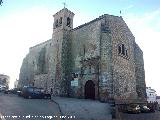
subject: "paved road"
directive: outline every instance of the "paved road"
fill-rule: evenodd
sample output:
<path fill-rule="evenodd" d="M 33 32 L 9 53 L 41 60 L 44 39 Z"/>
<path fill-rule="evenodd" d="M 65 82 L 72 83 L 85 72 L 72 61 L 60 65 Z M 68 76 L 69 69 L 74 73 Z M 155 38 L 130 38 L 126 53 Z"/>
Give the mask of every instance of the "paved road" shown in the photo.
<path fill-rule="evenodd" d="M 110 105 L 106 103 L 101 103 L 100 101 L 84 99 L 69 98 L 61 97 L 52 97 L 53 100 L 59 104 L 62 112 L 65 117 L 65 115 L 74 116 L 75 119 L 73 120 L 111 120 L 112 118 L 110 113 L 111 113 L 110 109 Z"/>
<path fill-rule="evenodd" d="M 0 112 L 2 115 L 0 117 L 4 116 L 6 120 L 28 120 L 26 119 L 33 120 L 48 120 L 52 118 L 52 120 L 59 120 L 60 113 L 57 104 L 56 104 L 50 100 L 40 99 L 25 99 L 16 95 L 10 94 L 6 94 L 0 93 Z"/>

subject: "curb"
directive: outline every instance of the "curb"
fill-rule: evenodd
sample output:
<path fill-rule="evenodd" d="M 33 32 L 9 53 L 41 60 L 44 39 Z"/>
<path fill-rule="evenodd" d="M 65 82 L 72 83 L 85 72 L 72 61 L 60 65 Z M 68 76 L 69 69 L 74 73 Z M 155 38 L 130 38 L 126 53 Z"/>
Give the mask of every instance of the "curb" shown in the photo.
<path fill-rule="evenodd" d="M 61 116 L 63 116 L 63 113 L 60 107 L 59 102 L 58 104 L 55 100 L 51 99 L 51 101 L 57 104 L 60 112 Z M 65 118 L 62 118 L 62 120 L 65 120 Z M 52 97 L 51 96 L 51 98 L 52 98 Z"/>

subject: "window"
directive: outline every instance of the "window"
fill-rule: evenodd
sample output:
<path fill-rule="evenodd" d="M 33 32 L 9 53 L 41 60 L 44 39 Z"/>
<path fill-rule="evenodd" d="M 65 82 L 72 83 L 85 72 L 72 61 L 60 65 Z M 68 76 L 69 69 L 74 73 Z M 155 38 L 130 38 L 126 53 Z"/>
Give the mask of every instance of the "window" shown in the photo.
<path fill-rule="evenodd" d="M 127 49 L 125 50 L 126 56 L 128 56 L 128 50 Z"/>
<path fill-rule="evenodd" d="M 58 26 L 58 20 L 57 18 L 55 25 L 57 28 Z"/>
<path fill-rule="evenodd" d="M 88 71 L 90 75 L 92 71 L 91 70 L 92 66 L 91 68 L 91 65 L 89 65 L 89 70 Z"/>
<path fill-rule="evenodd" d="M 118 46 L 118 54 L 121 54 L 121 46 Z"/>
<path fill-rule="evenodd" d="M 68 16 L 67 19 L 67 26 L 70 27 L 71 20 Z"/>
<path fill-rule="evenodd" d="M 50 93 L 52 94 L 53 93 L 53 89 L 51 87 Z"/>
<path fill-rule="evenodd" d="M 125 46 L 124 44 L 119 44 L 118 47 L 118 54 L 124 57 L 128 57 L 128 50 Z"/>
<path fill-rule="evenodd" d="M 122 55 L 125 55 L 125 48 L 123 43 L 122 46 Z"/>
<path fill-rule="evenodd" d="M 72 78 L 78 78 L 78 73 L 72 73 Z"/>
<path fill-rule="evenodd" d="M 60 26 L 62 23 L 62 17 L 60 17 L 59 22 Z"/>
<path fill-rule="evenodd" d="M 83 46 L 83 55 L 85 56 L 86 51 L 85 46 L 84 44 Z"/>
<path fill-rule="evenodd" d="M 6 78 L 5 78 L 1 81 L 4 83 L 6 83 Z"/>
<path fill-rule="evenodd" d="M 126 86 L 124 89 L 124 92 L 128 92 L 126 91 L 128 90 Z"/>

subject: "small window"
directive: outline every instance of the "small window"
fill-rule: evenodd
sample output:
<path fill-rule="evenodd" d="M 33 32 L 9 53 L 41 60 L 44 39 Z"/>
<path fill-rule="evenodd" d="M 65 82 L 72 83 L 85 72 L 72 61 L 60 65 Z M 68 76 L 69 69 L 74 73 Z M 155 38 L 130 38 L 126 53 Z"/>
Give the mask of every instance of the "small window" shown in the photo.
<path fill-rule="evenodd" d="M 60 17 L 59 22 L 60 26 L 62 23 L 62 17 Z"/>
<path fill-rule="evenodd" d="M 5 83 L 6 83 L 6 78 L 4 78 L 2 82 Z"/>
<path fill-rule="evenodd" d="M 53 89 L 51 87 L 50 91 L 51 95 L 53 93 Z"/>
<path fill-rule="evenodd" d="M 128 50 L 126 48 L 125 52 L 125 55 L 128 56 Z"/>
<path fill-rule="evenodd" d="M 126 91 L 128 90 L 126 86 L 124 89 L 124 92 L 128 92 Z"/>
<path fill-rule="evenodd" d="M 67 26 L 69 26 L 70 28 L 71 20 L 68 16 L 67 19 Z"/>
<path fill-rule="evenodd" d="M 89 74 L 91 74 L 91 68 L 92 68 L 90 64 L 89 67 L 89 72 L 88 70 Z"/>
<path fill-rule="evenodd" d="M 85 46 L 84 44 L 83 46 L 83 55 L 85 56 L 86 51 Z"/>
<path fill-rule="evenodd" d="M 78 73 L 72 73 L 72 78 L 78 78 Z"/>
<path fill-rule="evenodd" d="M 118 46 L 118 54 L 121 54 L 121 46 Z"/>
<path fill-rule="evenodd" d="M 55 25 L 57 28 L 58 26 L 58 20 L 57 18 Z"/>
<path fill-rule="evenodd" d="M 125 47 L 123 43 L 122 46 L 122 55 L 125 55 Z"/>

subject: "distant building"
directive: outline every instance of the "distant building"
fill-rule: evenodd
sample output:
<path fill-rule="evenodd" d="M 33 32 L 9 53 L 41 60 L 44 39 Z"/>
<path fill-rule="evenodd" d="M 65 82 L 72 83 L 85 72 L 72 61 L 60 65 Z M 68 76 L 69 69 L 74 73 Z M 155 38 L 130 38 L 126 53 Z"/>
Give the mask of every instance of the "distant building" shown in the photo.
<path fill-rule="evenodd" d="M 160 96 L 156 96 L 156 100 L 160 106 Z"/>
<path fill-rule="evenodd" d="M 156 98 L 157 95 L 155 90 L 153 89 L 150 88 L 152 87 L 146 87 L 147 99 L 148 103 L 153 103 L 157 101 Z"/>
<path fill-rule="evenodd" d="M 17 88 L 18 86 L 18 80 L 16 78 L 16 81 L 14 83 L 14 88 Z"/>
<path fill-rule="evenodd" d="M 0 90 L 7 89 L 9 88 L 9 81 L 10 77 L 6 75 L 2 74 L 0 74 Z"/>

